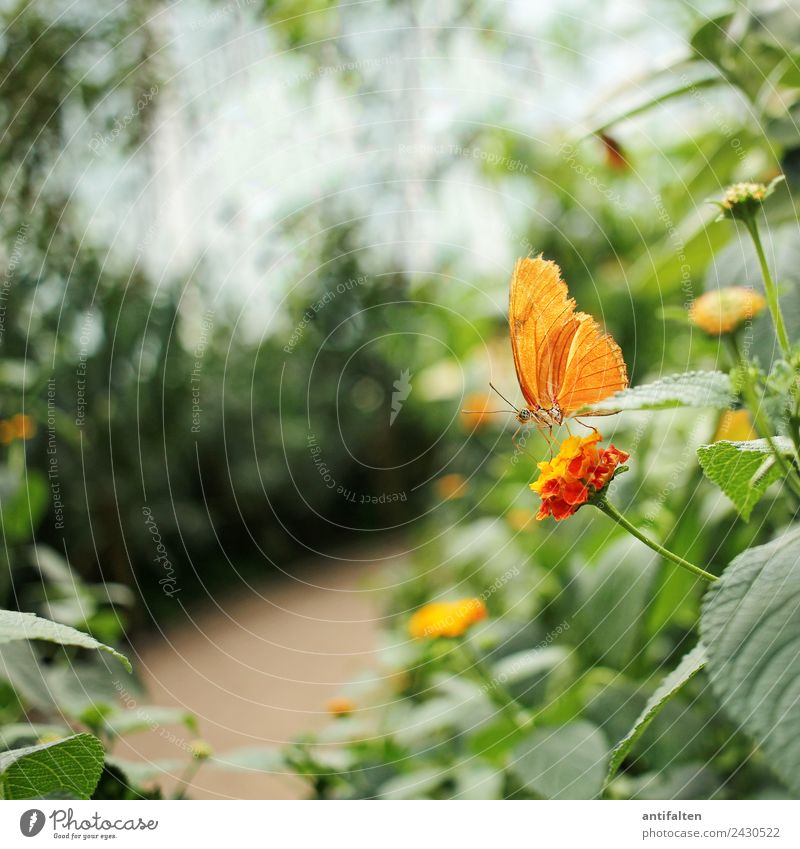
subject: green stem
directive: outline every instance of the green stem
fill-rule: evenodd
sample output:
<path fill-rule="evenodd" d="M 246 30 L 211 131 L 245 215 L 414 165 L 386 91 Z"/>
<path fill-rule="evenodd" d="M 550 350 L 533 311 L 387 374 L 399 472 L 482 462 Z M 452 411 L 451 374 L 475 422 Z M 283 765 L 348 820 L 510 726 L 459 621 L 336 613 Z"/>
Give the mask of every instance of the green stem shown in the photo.
<path fill-rule="evenodd" d="M 460 647 L 468 667 L 483 684 L 489 697 L 513 724 L 517 730 L 521 730 L 531 724 L 532 717 L 516 700 L 511 694 L 497 679 L 492 677 L 485 667 L 481 658 L 477 655 L 469 644 L 465 640 L 460 642 Z"/>
<path fill-rule="evenodd" d="M 203 761 L 194 757 L 189 763 L 179 781 L 174 797 L 177 800 L 184 800 L 191 784 L 195 776 L 199 770 Z"/>
<path fill-rule="evenodd" d="M 768 305 L 774 322 L 779 343 L 784 355 L 787 360 L 791 358 L 791 348 L 780 307 L 777 287 L 771 275 L 763 247 L 755 214 L 752 214 L 743 219 L 754 244 L 763 277 Z"/>
<path fill-rule="evenodd" d="M 592 502 L 599 509 L 616 522 L 633 536 L 663 557 L 710 582 L 719 580 L 716 576 L 691 563 L 648 537 L 641 532 L 630 522 L 612 505 L 606 499 L 602 497 Z"/>
<path fill-rule="evenodd" d="M 741 382 L 741 394 L 752 415 L 755 428 L 761 438 L 766 441 L 793 494 L 800 500 L 800 478 L 794 465 L 790 463 L 775 443 L 771 425 L 764 415 L 762 402 L 757 393 L 749 368 L 749 364 L 741 357 L 736 340 L 733 334 L 726 334 L 724 338 L 727 342 L 735 365 L 739 365 L 739 374 Z"/>

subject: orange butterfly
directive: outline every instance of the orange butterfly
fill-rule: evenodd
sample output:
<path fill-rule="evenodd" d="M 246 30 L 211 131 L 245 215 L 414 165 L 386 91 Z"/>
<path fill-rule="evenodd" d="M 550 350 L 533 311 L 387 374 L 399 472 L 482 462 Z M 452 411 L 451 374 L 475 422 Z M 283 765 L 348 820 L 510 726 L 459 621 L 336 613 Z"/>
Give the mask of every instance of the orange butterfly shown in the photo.
<path fill-rule="evenodd" d="M 619 346 L 589 314 L 575 311 L 575 301 L 570 297 L 558 265 L 540 257 L 517 260 L 511 282 L 509 319 L 512 347 L 517 376 L 527 407 L 516 412 L 518 421 L 523 424 L 533 421 L 546 427 L 558 425 L 583 407 L 601 401 L 628 386 L 626 366 Z"/>

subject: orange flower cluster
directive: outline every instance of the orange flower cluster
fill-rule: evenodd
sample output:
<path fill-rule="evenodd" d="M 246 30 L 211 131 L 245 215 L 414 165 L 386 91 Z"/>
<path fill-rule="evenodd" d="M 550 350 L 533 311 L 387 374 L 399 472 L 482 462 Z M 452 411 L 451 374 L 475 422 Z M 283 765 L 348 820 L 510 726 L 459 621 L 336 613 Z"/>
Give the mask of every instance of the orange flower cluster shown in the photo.
<path fill-rule="evenodd" d="M 31 439 L 35 435 L 36 429 L 36 425 L 31 416 L 23 414 L 15 414 L 11 418 L 0 420 L 0 443 L 5 444 L 9 444 L 16 439 L 23 440 Z"/>
<path fill-rule="evenodd" d="M 603 437 L 595 430 L 589 437 L 570 437 L 562 443 L 558 455 L 549 461 L 539 463 L 540 477 L 529 487 L 541 496 L 542 504 L 536 518 L 540 521 L 550 515 L 558 522 L 570 516 L 581 506 L 587 502 L 591 494 L 602 490 L 612 478 L 618 466 L 627 461 L 630 455 L 613 446 L 600 450 L 597 445 Z"/>
<path fill-rule="evenodd" d="M 455 637 L 462 636 L 473 624 L 486 618 L 487 612 L 485 605 L 479 598 L 467 598 L 449 602 L 436 602 L 427 604 L 418 610 L 411 618 L 408 625 L 410 636 L 419 639 L 429 639 L 441 637 Z"/>

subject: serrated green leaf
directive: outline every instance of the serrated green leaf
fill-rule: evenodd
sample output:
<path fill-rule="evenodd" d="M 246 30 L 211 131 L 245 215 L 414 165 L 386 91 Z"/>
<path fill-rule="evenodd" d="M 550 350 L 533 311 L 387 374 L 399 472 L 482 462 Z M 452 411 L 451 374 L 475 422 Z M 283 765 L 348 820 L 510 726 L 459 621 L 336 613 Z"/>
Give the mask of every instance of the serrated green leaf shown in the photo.
<path fill-rule="evenodd" d="M 648 701 L 644 709 L 628 733 L 613 749 L 606 779 L 606 785 L 611 781 L 629 752 L 667 702 L 701 671 L 706 661 L 705 649 L 699 644 L 686 654 L 675 669 L 667 675 Z"/>
<path fill-rule="evenodd" d="M 96 787 L 103 767 L 104 751 L 101 742 L 93 735 L 82 733 L 59 741 L 16 749 L 0 753 L 0 795 L 6 799 L 35 799 L 54 794 L 69 798 L 88 799 Z"/>
<path fill-rule="evenodd" d="M 547 799 L 593 799 L 600 794 L 607 768 L 609 753 L 605 737 L 595 725 L 584 721 L 577 721 L 560 726 L 536 730 L 512 752 L 511 769 L 526 789 Z"/>
<path fill-rule="evenodd" d="M 707 653 L 706 669 L 714 692 L 727 714 L 741 725 L 764 751 L 767 763 L 794 793 L 800 794 L 800 527 L 796 527 L 766 544 L 748 549 L 734 559 L 717 582 L 707 592 L 701 614 L 701 638 Z"/>
<path fill-rule="evenodd" d="M 41 618 L 32 613 L 23 613 L 14 611 L 0 610 L 0 644 L 23 640 L 43 640 L 55 643 L 105 651 L 117 658 L 130 673 L 131 665 L 127 658 L 116 650 L 96 640 L 87 634 L 65 625 Z"/>
<path fill-rule="evenodd" d="M 745 520 L 749 519 L 752 509 L 761 498 L 768 487 L 782 476 L 782 472 L 774 457 L 766 440 L 760 439 L 741 442 L 721 441 L 708 445 L 700 446 L 697 450 L 698 459 L 705 475 L 727 495 Z M 776 447 L 788 456 L 792 454 L 791 441 L 784 437 L 773 437 Z"/>
<path fill-rule="evenodd" d="M 596 404 L 583 408 L 580 412 L 584 415 L 589 415 L 593 412 L 601 412 L 643 410 L 655 410 L 686 407 L 726 409 L 731 405 L 733 398 L 731 383 L 728 375 L 721 372 L 703 372 L 699 371 L 665 377 L 652 383 L 626 389 Z"/>

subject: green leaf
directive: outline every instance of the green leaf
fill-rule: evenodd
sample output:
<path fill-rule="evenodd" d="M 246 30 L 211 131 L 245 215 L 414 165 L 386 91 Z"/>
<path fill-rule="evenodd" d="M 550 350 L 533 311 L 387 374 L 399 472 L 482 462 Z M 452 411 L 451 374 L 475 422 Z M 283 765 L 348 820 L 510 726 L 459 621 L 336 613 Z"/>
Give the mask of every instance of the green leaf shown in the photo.
<path fill-rule="evenodd" d="M 668 376 L 652 383 L 626 389 L 609 398 L 581 410 L 582 414 L 589 415 L 593 412 L 627 411 L 634 410 L 655 410 L 682 407 L 707 407 L 721 409 L 729 408 L 733 400 L 733 395 L 729 376 L 721 372 L 688 372 L 684 374 Z"/>
<path fill-rule="evenodd" d="M 752 510 L 770 485 L 782 476 L 782 472 L 774 457 L 766 440 L 759 439 L 742 442 L 721 441 L 698 447 L 697 453 L 700 464 L 706 476 L 720 488 L 732 501 L 745 521 L 750 517 Z M 784 454 L 791 456 L 793 452 L 790 440 L 784 437 L 773 437 L 776 446 Z"/>
<path fill-rule="evenodd" d="M 82 733 L 59 741 L 12 750 L 0 754 L 0 797 L 7 799 L 31 799 L 40 798 L 53 794 L 65 795 L 69 798 L 88 799 L 96 787 L 103 767 L 104 751 L 101 742 L 93 735 Z"/>
<path fill-rule="evenodd" d="M 32 743 L 47 735 L 53 735 L 61 737 L 67 736 L 70 730 L 67 726 L 51 724 L 29 723 L 22 722 L 0 726 L 0 748 L 10 748 L 22 742 Z"/>
<path fill-rule="evenodd" d="M 557 727 L 539 729 L 529 736 L 524 742 L 514 749 L 511 768 L 527 790 L 548 799 L 591 799 L 599 796 L 607 769 L 609 754 L 605 737 L 595 725 L 584 721 L 577 721 Z"/>
<path fill-rule="evenodd" d="M 254 771 L 272 773 L 287 772 L 286 760 L 281 749 L 277 747 L 267 746 L 252 746 L 225 752 L 210 759 L 208 763 L 219 769 Z"/>
<path fill-rule="evenodd" d="M 505 685 L 510 685 L 522 682 L 529 682 L 531 678 L 551 670 L 567 660 L 569 652 L 561 646 L 551 646 L 542 648 L 528 649 L 507 655 L 492 666 L 492 677 Z"/>
<path fill-rule="evenodd" d="M 707 651 L 707 668 L 713 690 L 724 710 L 746 730 L 763 749 L 769 765 L 794 793 L 800 793 L 800 527 L 796 527 L 764 545 L 748 549 L 734 559 L 718 581 L 709 588 L 704 601 L 701 617 L 701 639 Z"/>
<path fill-rule="evenodd" d="M 653 577 L 662 559 L 645 545 L 632 537 L 626 536 L 613 541 L 603 552 L 595 568 L 588 568 L 584 562 L 579 563 L 576 581 L 575 608 L 572 617 L 579 644 L 583 645 L 587 656 L 602 664 L 623 670 L 640 647 L 641 625 L 650 597 Z"/>
<path fill-rule="evenodd" d="M 692 762 L 650 772 L 632 778 L 626 775 L 618 778 L 614 785 L 614 790 L 621 789 L 625 797 L 642 800 L 690 800 L 718 798 L 724 787 L 724 779 L 715 773 L 706 763 Z M 781 797 L 774 795 L 763 797 L 772 799 Z"/>
<path fill-rule="evenodd" d="M 16 544 L 29 540 L 39 524 L 48 504 L 48 487 L 44 476 L 34 470 L 29 470 L 16 484 L 14 491 L 9 495 L 0 492 L 0 528 L 7 544 Z"/>
<path fill-rule="evenodd" d="M 450 798 L 464 800 L 490 800 L 503 798 L 504 774 L 502 770 L 480 762 L 469 761 L 457 765 L 452 774 L 455 785 Z"/>
<path fill-rule="evenodd" d="M 424 767 L 415 771 L 403 774 L 390 779 L 380 786 L 376 794 L 376 798 L 387 799 L 417 799 L 424 798 L 437 789 L 443 782 L 447 776 L 447 770 L 440 767 Z"/>
<path fill-rule="evenodd" d="M 700 58 L 716 65 L 721 65 L 723 53 L 728 43 L 727 30 L 735 15 L 728 12 L 707 21 L 700 26 L 691 37 L 690 45 Z"/>
<path fill-rule="evenodd" d="M 70 645 L 106 651 L 118 659 L 130 673 L 131 665 L 126 657 L 112 648 L 96 640 L 87 634 L 65 625 L 41 618 L 32 613 L 23 613 L 14 611 L 0 610 L 0 644 L 23 640 L 39 639 L 63 645 Z"/>
<path fill-rule="evenodd" d="M 137 762 L 121 759 L 115 756 L 107 756 L 106 763 L 120 770 L 131 783 L 137 785 L 152 779 L 166 776 L 175 777 L 183 773 L 191 760 L 169 759 Z"/>
<path fill-rule="evenodd" d="M 127 710 L 121 710 L 113 713 L 105 718 L 105 728 L 111 734 L 119 736 L 131 733 L 153 729 L 168 725 L 183 725 L 193 733 L 197 734 L 197 721 L 193 714 L 179 708 L 143 705 Z"/>
<path fill-rule="evenodd" d="M 628 80 L 592 108 L 592 115 L 586 120 L 591 129 L 584 137 L 603 132 L 624 121 L 650 111 L 669 100 L 691 94 L 700 89 L 720 84 L 724 81 L 717 70 L 702 62 L 698 62 L 689 57 L 679 59 L 675 64 L 655 71 L 649 70 L 643 75 Z"/>
<path fill-rule="evenodd" d="M 667 702 L 698 674 L 705 664 L 706 657 L 703 645 L 699 644 L 686 654 L 675 669 L 667 675 L 648 701 L 644 709 L 628 733 L 613 749 L 606 779 L 606 785 L 611 781 L 632 748 Z"/>

